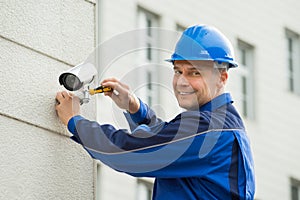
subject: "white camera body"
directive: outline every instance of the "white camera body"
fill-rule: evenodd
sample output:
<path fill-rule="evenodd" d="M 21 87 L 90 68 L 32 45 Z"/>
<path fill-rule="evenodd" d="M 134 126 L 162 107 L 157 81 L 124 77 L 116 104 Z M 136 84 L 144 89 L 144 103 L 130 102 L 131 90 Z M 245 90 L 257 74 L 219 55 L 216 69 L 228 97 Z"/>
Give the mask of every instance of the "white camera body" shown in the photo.
<path fill-rule="evenodd" d="M 72 91 L 80 91 L 76 96 L 80 97 L 81 103 L 88 103 L 90 99 L 89 96 L 89 85 L 94 81 L 97 74 L 97 71 L 93 64 L 89 63 L 80 63 L 74 67 L 62 73 L 59 77 L 59 81 L 60 85 L 63 85 L 67 90 Z"/>
<path fill-rule="evenodd" d="M 97 71 L 93 64 L 89 63 L 80 63 L 74 67 L 62 73 L 59 78 L 59 83 L 64 86 L 67 90 L 72 91 L 76 91 L 93 82 L 97 74 Z"/>

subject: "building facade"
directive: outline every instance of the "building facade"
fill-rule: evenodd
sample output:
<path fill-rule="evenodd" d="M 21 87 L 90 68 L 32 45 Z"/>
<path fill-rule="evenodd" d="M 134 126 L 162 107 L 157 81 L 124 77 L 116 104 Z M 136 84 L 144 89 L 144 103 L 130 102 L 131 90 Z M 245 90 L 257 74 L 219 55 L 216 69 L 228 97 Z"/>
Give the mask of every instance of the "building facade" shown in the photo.
<path fill-rule="evenodd" d="M 58 85 L 58 77 L 61 72 L 87 59 L 91 59 L 98 68 L 98 82 L 104 78 L 114 76 L 129 84 L 135 93 L 154 108 L 161 117 L 168 120 L 180 111 L 172 94 L 172 66 L 163 60 L 169 57 L 182 30 L 191 25 L 198 24 L 208 24 L 218 27 L 232 42 L 240 68 L 230 70 L 227 90 L 231 92 L 235 100 L 235 104 L 244 119 L 251 142 L 254 157 L 256 174 L 256 200 L 300 200 L 300 154 L 298 122 L 300 107 L 300 13 L 300 2 L 295 0 L 279 1 L 238 1 L 230 0 L 222 4 L 217 0 L 205 1 L 187 0 L 182 2 L 150 0 L 105 0 L 91 1 L 87 0 L 65 1 L 22 1 L 14 0 L 0 2 L 0 52 L 0 77 L 5 87 L 1 87 L 0 126 L 1 141 L 0 172 L 1 183 L 0 192 L 0 199 L 94 199 L 99 200 L 122 199 L 131 199 L 142 200 L 151 198 L 152 179 L 144 178 L 139 179 L 117 172 L 94 160 L 78 145 L 68 139 L 69 134 L 58 120 L 54 108 L 56 91 L 64 89 Z M 108 98 L 98 95 L 88 104 L 82 106 L 83 115 L 91 119 L 95 119 L 102 123 L 111 123 L 120 128 L 127 128 L 122 114 Z"/>

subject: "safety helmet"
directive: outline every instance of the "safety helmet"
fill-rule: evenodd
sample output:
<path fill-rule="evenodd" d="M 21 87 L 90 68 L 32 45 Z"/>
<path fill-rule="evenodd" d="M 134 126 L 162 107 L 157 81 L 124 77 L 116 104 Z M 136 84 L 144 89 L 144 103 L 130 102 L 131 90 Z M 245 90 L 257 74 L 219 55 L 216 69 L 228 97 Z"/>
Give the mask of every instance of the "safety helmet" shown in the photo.
<path fill-rule="evenodd" d="M 196 25 L 186 29 L 182 34 L 179 40 L 176 45 L 175 50 L 170 59 L 165 61 L 173 62 L 177 60 L 209 60 L 214 61 L 220 63 L 224 62 L 229 64 L 229 68 L 237 67 L 238 65 L 234 58 L 234 53 L 233 48 L 229 40 L 219 30 L 214 27 L 206 25 Z"/>

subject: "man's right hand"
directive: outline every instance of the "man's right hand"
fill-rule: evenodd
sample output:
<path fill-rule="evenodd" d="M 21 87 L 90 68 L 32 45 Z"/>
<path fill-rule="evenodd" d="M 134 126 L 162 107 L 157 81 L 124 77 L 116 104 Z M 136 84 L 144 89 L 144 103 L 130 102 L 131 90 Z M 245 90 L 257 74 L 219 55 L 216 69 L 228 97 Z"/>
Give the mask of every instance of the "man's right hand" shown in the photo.
<path fill-rule="evenodd" d="M 103 80 L 101 84 L 101 85 L 109 87 L 110 87 L 114 90 L 111 92 L 105 92 L 104 95 L 111 97 L 114 102 L 122 109 L 124 109 L 128 111 L 128 112 L 132 114 L 136 113 L 139 109 L 140 108 L 140 104 L 139 100 L 130 90 L 129 86 L 123 83 L 114 78 L 108 78 L 104 80 Z"/>

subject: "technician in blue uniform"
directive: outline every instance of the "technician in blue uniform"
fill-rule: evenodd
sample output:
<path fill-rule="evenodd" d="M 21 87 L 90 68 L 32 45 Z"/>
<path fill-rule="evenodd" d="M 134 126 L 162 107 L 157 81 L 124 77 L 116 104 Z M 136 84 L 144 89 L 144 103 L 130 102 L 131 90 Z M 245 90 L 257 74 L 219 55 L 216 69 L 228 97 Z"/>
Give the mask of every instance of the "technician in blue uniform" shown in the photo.
<path fill-rule="evenodd" d="M 183 200 L 202 199 L 207 200 L 216 199 L 220 200 L 235 199 L 254 199 L 255 187 L 253 161 L 249 141 L 246 134 L 242 119 L 232 104 L 233 100 L 229 93 L 223 93 L 228 77 L 227 69 L 237 67 L 230 42 L 220 31 L 213 27 L 204 25 L 196 25 L 186 29 L 176 45 L 176 49 L 169 60 L 173 65 L 174 70 L 173 85 L 174 92 L 180 107 L 187 110 L 177 115 L 172 121 L 164 122 L 157 118 L 153 110 L 131 93 L 128 86 L 114 78 L 103 80 L 102 85 L 111 87 L 119 93 L 109 92 L 105 93 L 122 109 L 128 110 L 126 116 L 131 130 L 118 129 L 108 124 L 102 125 L 84 118 L 80 115 L 78 99 L 65 91 L 57 93 L 56 99 L 61 103 L 55 107 L 59 117 L 73 135 L 72 139 L 81 144 L 92 157 L 99 160 L 114 169 L 138 177 L 155 177 L 153 200 L 168 200 L 178 199 Z"/>

